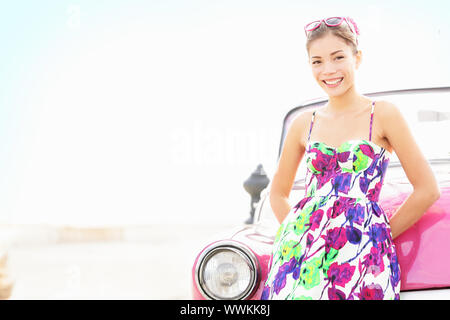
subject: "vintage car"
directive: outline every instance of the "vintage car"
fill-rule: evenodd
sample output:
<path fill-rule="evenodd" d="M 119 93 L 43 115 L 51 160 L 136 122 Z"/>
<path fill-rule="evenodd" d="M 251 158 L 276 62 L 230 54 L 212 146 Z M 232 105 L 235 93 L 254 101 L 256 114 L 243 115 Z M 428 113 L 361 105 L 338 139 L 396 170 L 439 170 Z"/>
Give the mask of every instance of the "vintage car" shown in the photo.
<path fill-rule="evenodd" d="M 364 95 L 374 100 L 385 100 L 394 103 L 401 111 L 408 122 L 415 138 L 428 160 L 438 181 L 441 191 L 441 196 L 415 224 L 394 240 L 401 269 L 401 288 L 400 299 L 450 299 L 450 124 L 450 87 L 436 87 L 369 93 Z M 276 233 L 280 225 L 270 206 L 268 193 L 269 183 L 262 192 L 256 206 L 253 223 L 246 223 L 212 239 L 202 248 L 194 260 L 191 279 L 193 299 L 236 300 L 241 299 L 256 300 L 260 299 L 268 272 L 268 266 Z M 412 186 L 408 180 L 397 156 L 393 153 L 387 171 L 380 196 L 379 203 L 390 218 L 412 191 Z M 308 101 L 288 112 L 284 119 L 278 157 L 280 156 L 285 136 L 292 121 L 300 111 L 320 107 L 326 103 L 328 99 L 317 99 Z M 304 159 L 299 166 L 289 201 L 293 205 L 304 196 L 306 168 Z"/>

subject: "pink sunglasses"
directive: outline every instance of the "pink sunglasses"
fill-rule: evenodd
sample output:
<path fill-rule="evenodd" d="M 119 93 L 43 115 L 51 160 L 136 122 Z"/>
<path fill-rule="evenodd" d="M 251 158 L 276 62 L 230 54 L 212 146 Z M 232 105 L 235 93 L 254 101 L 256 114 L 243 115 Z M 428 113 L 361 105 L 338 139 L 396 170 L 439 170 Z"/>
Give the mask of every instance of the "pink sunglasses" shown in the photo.
<path fill-rule="evenodd" d="M 307 24 L 304 28 L 305 32 L 305 35 L 307 35 L 307 32 L 317 29 L 321 24 L 324 21 L 326 25 L 330 27 L 335 27 L 340 25 L 345 21 L 348 25 L 350 29 L 355 35 L 359 35 L 359 33 L 355 25 L 352 24 L 354 23 L 350 18 L 342 17 L 332 17 L 324 19 L 318 20 L 317 20 Z"/>

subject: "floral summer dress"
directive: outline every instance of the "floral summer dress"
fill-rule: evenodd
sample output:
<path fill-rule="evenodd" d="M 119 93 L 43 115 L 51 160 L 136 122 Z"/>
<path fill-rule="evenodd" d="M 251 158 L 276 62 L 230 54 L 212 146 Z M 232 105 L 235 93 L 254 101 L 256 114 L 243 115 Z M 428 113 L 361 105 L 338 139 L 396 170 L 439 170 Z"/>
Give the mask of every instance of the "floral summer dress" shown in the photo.
<path fill-rule="evenodd" d="M 374 101 L 372 101 L 369 140 L 349 140 L 336 148 L 318 141 L 310 141 L 311 130 L 314 122 L 315 110 L 312 117 L 309 133 L 306 160 L 307 167 L 305 196 L 293 207 L 279 228 L 275 237 L 268 275 L 261 298 L 262 300 L 277 299 L 345 299 L 349 300 L 366 299 L 400 299 L 400 277 L 401 273 L 387 215 L 377 203 L 391 154 L 382 147 L 371 141 Z"/>

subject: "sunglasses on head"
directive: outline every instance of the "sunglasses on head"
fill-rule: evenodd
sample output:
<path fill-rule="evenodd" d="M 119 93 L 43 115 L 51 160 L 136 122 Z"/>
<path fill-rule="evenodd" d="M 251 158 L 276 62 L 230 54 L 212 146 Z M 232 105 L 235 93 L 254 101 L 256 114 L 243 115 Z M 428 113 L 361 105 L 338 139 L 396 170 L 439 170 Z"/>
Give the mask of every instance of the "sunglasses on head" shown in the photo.
<path fill-rule="evenodd" d="M 323 21 L 327 26 L 331 27 L 335 27 L 340 25 L 345 21 L 349 27 L 352 32 L 356 35 L 358 35 L 358 33 L 353 24 L 345 17 L 330 17 L 328 18 L 314 21 L 309 23 L 304 27 L 305 33 L 307 36 L 307 33 L 318 28 L 321 24 Z"/>

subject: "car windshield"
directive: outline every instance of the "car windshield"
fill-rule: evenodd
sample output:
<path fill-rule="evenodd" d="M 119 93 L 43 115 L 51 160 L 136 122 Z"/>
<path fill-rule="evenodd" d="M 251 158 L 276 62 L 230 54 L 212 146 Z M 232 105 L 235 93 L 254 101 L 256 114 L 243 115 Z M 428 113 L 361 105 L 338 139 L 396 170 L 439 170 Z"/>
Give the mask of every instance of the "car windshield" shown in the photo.
<path fill-rule="evenodd" d="M 417 143 L 427 159 L 447 162 L 446 160 L 450 161 L 450 118 L 450 87 L 446 88 L 434 89 L 424 89 L 405 91 L 369 94 L 365 95 L 376 101 L 379 100 L 385 100 L 394 103 L 400 110 L 406 120 Z M 279 225 L 271 209 L 268 198 L 263 196 L 268 193 L 269 186 L 263 192 L 262 198 L 268 201 L 260 201 L 257 212 L 256 220 L 261 228 L 270 228 L 266 233 L 271 234 L 276 230 Z M 308 109 L 314 109 L 322 106 L 326 104 L 327 100 L 315 103 L 305 104 L 304 106 L 298 107 L 289 112 L 285 118 L 280 147 L 280 151 L 286 135 L 293 120 L 301 112 Z M 303 181 L 306 175 L 306 168 L 305 159 L 303 158 L 297 171 L 296 181 L 290 195 L 289 199 L 297 199 L 304 194 Z M 398 167 L 401 165 L 394 149 L 393 151 L 389 166 Z M 390 174 L 396 174 L 400 176 L 404 179 L 404 174 L 403 170 L 391 170 Z M 444 168 L 448 176 L 448 165 Z"/>
<path fill-rule="evenodd" d="M 413 91 L 393 92 L 382 94 L 367 94 L 367 96 L 374 100 L 385 100 L 394 103 L 400 110 L 406 120 L 417 143 L 427 159 L 450 159 L 450 129 L 450 87 L 445 90 L 437 90 L 429 89 Z M 280 150 L 293 119 L 297 117 L 299 113 L 307 109 L 314 109 L 322 106 L 326 104 L 327 100 L 324 101 L 296 108 L 286 116 L 281 139 Z M 296 180 L 304 178 L 306 174 L 306 164 L 303 158 L 297 171 Z M 395 163 L 399 161 L 394 149 L 389 163 Z"/>

